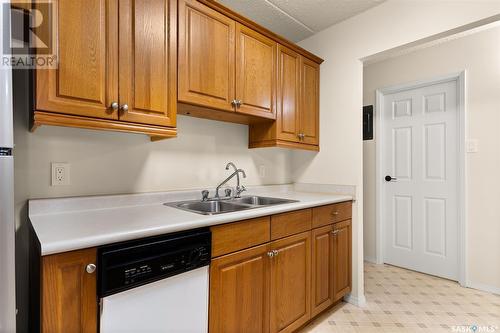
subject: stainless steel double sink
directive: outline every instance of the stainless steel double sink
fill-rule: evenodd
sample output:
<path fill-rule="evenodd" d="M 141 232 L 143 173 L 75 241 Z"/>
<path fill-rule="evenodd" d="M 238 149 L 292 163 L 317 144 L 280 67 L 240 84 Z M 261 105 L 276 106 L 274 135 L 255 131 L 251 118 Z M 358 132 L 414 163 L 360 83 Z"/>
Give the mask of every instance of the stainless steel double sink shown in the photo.
<path fill-rule="evenodd" d="M 298 202 L 297 200 L 292 200 L 279 198 L 255 196 L 244 196 L 239 198 L 215 200 L 201 201 L 197 200 L 166 203 L 164 205 L 195 213 L 206 215 L 213 215 L 234 212 L 251 209 L 289 203 Z"/>

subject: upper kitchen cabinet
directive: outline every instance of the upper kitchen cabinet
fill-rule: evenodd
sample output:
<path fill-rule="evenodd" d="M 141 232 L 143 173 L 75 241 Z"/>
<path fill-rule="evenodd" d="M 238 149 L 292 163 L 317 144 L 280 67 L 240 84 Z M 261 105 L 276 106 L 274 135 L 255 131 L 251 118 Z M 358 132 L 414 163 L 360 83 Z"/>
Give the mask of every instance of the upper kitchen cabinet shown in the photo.
<path fill-rule="evenodd" d="M 234 83 L 235 59 L 235 22 L 229 18 L 210 8 L 194 0 L 179 0 L 179 70 L 178 93 L 179 101 L 228 111 L 234 111 L 233 103 L 235 91 Z"/>
<path fill-rule="evenodd" d="M 109 2 L 105 0 L 58 0 L 57 5 L 57 18 L 58 69 L 39 69 L 36 73 L 36 109 L 42 111 L 56 112 L 62 114 L 118 120 L 118 113 L 111 107 L 112 103 L 118 101 L 118 29 L 117 2 Z"/>
<path fill-rule="evenodd" d="M 176 1 L 156 0 L 119 0 L 120 23 L 119 36 L 120 43 L 119 62 L 119 100 L 123 103 L 127 103 L 127 107 L 121 110 L 120 119 L 124 121 L 165 126 L 175 126 L 176 118 L 177 91 L 176 72 L 176 25 L 168 22 L 176 22 Z"/>
<path fill-rule="evenodd" d="M 301 71 L 300 89 L 301 97 L 299 109 L 299 142 L 319 146 L 319 65 L 316 63 L 304 57 L 301 57 L 300 71 Z"/>
<path fill-rule="evenodd" d="M 237 112 L 258 116 L 266 118 L 275 119 L 276 79 L 276 63 L 277 43 L 274 41 L 240 24 L 237 24 L 236 37 L 236 94 Z"/>
<path fill-rule="evenodd" d="M 195 0 L 179 0 L 179 58 L 178 101 L 185 104 L 180 112 L 197 116 L 219 120 L 247 123 L 260 117 L 274 119 L 276 80 L 276 56 L 277 42 L 239 23 L 218 11 Z M 232 114 L 216 112 L 212 109 L 227 111 Z"/>
<path fill-rule="evenodd" d="M 319 64 L 286 47 L 280 45 L 278 52 L 278 70 L 277 109 L 276 122 L 251 124 L 249 143 L 250 148 L 271 147 L 280 147 L 313 150 L 319 150 Z"/>
<path fill-rule="evenodd" d="M 173 0 L 59 0 L 52 3 L 58 8 L 54 12 L 58 66 L 53 69 L 37 69 L 35 83 L 36 95 L 32 120 L 32 131 L 41 125 L 53 125 L 129 132 L 146 134 L 156 139 L 176 136 L 176 78 L 177 2 Z"/>

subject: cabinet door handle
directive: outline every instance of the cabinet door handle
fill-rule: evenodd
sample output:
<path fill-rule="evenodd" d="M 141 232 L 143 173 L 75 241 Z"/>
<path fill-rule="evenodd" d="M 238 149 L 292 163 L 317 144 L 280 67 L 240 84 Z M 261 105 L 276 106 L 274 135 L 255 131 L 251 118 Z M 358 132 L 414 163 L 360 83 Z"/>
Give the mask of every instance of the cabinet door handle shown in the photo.
<path fill-rule="evenodd" d="M 236 99 L 235 99 L 231 101 L 231 104 L 236 107 L 238 104 Z"/>
<path fill-rule="evenodd" d="M 270 251 L 268 252 L 267 253 L 268 257 L 272 258 L 273 256 L 274 258 L 274 251 Z"/>
<path fill-rule="evenodd" d="M 123 113 L 125 113 L 129 110 L 129 106 L 127 104 L 123 104 L 120 108 Z"/>
<path fill-rule="evenodd" d="M 115 102 L 112 102 L 110 106 L 113 111 L 117 111 L 119 109 L 119 105 L 118 102 L 114 101 Z"/>
<path fill-rule="evenodd" d="M 279 253 L 278 250 L 274 250 L 272 251 L 274 254 L 274 256 L 278 256 Z"/>
<path fill-rule="evenodd" d="M 86 272 L 90 274 L 92 274 L 96 271 L 96 267 L 97 268 L 95 264 L 88 264 L 86 267 Z"/>
<path fill-rule="evenodd" d="M 336 236 L 339 232 L 339 230 L 334 230 L 330 233 L 332 233 L 332 235 Z"/>
<path fill-rule="evenodd" d="M 331 213 L 332 216 L 336 216 L 340 214 L 339 213 L 338 211 L 335 211 Z"/>

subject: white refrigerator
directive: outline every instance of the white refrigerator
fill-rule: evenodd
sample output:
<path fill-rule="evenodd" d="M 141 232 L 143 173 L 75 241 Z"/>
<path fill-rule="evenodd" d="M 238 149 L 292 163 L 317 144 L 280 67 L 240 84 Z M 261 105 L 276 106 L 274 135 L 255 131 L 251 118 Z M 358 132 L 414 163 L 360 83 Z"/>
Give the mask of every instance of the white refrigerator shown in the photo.
<path fill-rule="evenodd" d="M 2 64 L 0 67 L 0 333 L 13 333 L 16 329 L 15 280 L 15 231 L 14 208 L 14 185 L 13 134 L 12 82 L 12 69 Z M 0 0 L 0 23 L 2 38 L 0 42 L 0 51 L 2 56 L 11 52 L 4 50 L 4 45 L 10 45 L 10 9 L 4 4 L 9 4 L 9 0 Z"/>

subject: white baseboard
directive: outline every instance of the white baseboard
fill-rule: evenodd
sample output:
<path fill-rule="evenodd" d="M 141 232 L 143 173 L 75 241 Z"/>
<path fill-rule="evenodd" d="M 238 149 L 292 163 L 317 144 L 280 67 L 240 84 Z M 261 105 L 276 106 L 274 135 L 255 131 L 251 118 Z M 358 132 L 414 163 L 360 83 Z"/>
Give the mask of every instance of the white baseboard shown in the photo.
<path fill-rule="evenodd" d="M 491 286 L 478 283 L 471 282 L 469 281 L 466 285 L 467 288 L 477 289 L 478 290 L 488 292 L 495 294 L 500 295 L 500 288 L 495 286 Z"/>
<path fill-rule="evenodd" d="M 344 299 L 345 302 L 352 304 L 358 307 L 364 307 L 366 304 L 366 299 L 364 295 L 356 296 L 350 294 L 344 297 Z"/>
<path fill-rule="evenodd" d="M 375 257 L 368 256 L 364 256 L 364 261 L 367 262 L 371 263 L 376 264 L 377 262 Z"/>

